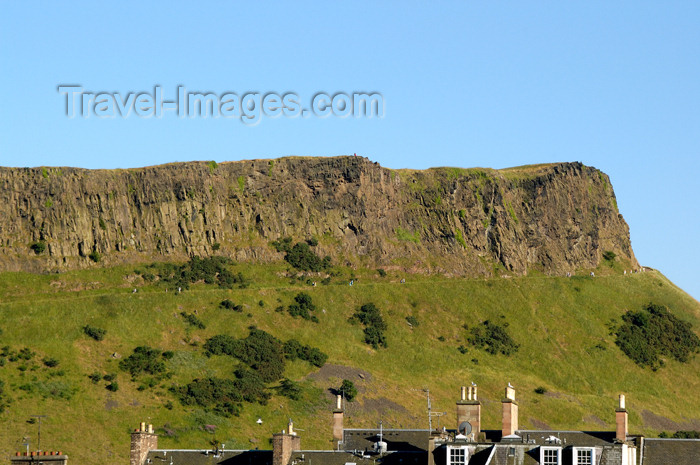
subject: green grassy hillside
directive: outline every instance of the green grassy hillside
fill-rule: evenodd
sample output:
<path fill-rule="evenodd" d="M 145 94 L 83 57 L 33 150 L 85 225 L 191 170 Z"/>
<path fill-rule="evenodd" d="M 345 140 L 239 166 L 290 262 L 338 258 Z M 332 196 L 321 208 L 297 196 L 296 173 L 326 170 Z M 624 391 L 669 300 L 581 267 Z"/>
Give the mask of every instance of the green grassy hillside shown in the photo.
<path fill-rule="evenodd" d="M 685 364 L 670 360 L 657 372 L 637 366 L 619 350 L 609 329 L 626 310 L 637 310 L 649 302 L 666 305 L 676 315 L 700 329 L 700 305 L 656 271 L 623 276 L 620 266 L 600 268 L 593 279 L 586 273 L 570 278 L 533 275 L 519 278 L 461 279 L 437 276 L 388 274 L 382 278 L 376 270 L 339 269 L 329 284 L 310 285 L 287 277 L 288 265 L 233 265 L 251 282 L 248 288 L 231 290 L 200 283 L 179 294 L 161 284 L 147 283 L 129 267 L 102 268 L 47 275 L 8 273 L 0 274 L 0 343 L 16 353 L 26 346 L 37 354 L 29 360 L 5 360 L 0 372 L 7 407 L 0 415 L 0 456 L 23 450 L 23 437 L 30 437 L 32 449 L 36 448 L 37 425 L 27 422 L 33 414 L 48 414 L 42 425 L 42 449 L 63 450 L 77 463 L 126 463 L 129 450 L 129 432 L 141 421 L 151 422 L 161 432 L 160 447 L 206 448 L 214 437 L 230 448 L 268 448 L 271 434 L 284 428 L 290 416 L 301 431 L 303 448 L 331 448 L 330 412 L 334 401 L 328 389 L 339 386 L 343 378 L 350 378 L 359 389 L 358 399 L 347 407 L 347 427 L 374 427 L 381 418 L 385 427 L 427 427 L 424 387 L 430 389 L 434 411 L 447 412 L 439 424 L 455 428 L 455 406 L 460 386 L 473 381 L 479 385 L 484 429 L 500 429 L 500 402 L 506 382 L 516 386 L 521 428 L 613 429 L 617 393 L 627 394 L 631 433 L 657 434 L 659 429 L 698 427 L 700 408 L 694 398 L 700 387 L 700 357 Z M 303 385 L 302 399 L 294 401 L 274 393 L 267 405 L 245 404 L 239 417 L 224 418 L 197 408 L 183 407 L 167 388 L 206 376 L 231 377 L 237 362 L 228 356 L 205 357 L 202 344 L 210 337 L 221 333 L 243 338 L 252 324 L 284 341 L 293 337 L 330 355 L 326 366 L 320 369 L 301 361 L 287 362 L 285 375 Z M 175 352 L 166 363 L 171 376 L 142 391 L 118 365 L 139 344 Z M 504 325 L 520 348 L 513 356 L 492 355 L 468 345 L 464 325 L 473 326 L 487 319 Z M 386 349 L 375 350 L 363 342 L 362 326 L 347 321 L 362 304 L 370 302 L 379 307 L 388 325 Z M 310 294 L 317 309 L 318 324 L 274 309 L 289 305 L 300 290 Z M 104 380 L 93 383 L 87 375 L 116 373 L 119 390 L 110 393 Z M 107 330 L 105 338 L 98 342 L 83 334 L 85 324 Z M 180 312 L 194 313 L 207 327 L 200 330 L 185 322 Z M 218 307 L 225 298 L 243 306 L 242 313 Z M 58 366 L 45 366 L 44 359 L 57 359 Z M 405 319 L 412 315 L 420 324 L 410 326 Z M 534 393 L 536 387 L 545 387 L 546 394 Z M 469 347 L 465 354 L 458 350 L 460 344 Z"/>

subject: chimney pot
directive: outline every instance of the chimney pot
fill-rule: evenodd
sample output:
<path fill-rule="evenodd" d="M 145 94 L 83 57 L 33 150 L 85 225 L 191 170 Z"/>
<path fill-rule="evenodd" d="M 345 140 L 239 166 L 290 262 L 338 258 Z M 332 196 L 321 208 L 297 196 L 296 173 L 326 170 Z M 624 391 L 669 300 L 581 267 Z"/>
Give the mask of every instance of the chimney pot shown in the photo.
<path fill-rule="evenodd" d="M 153 426 L 154 425 L 150 424 L 148 426 L 148 433 L 153 434 Z"/>
<path fill-rule="evenodd" d="M 505 398 L 502 402 L 502 436 L 507 436 L 514 435 L 519 428 L 518 423 L 518 405 L 515 399 L 515 389 L 509 382 L 505 390 Z"/>
<path fill-rule="evenodd" d="M 619 408 L 616 409 L 616 439 L 621 442 L 625 442 L 627 440 L 628 432 L 628 413 L 625 407 L 625 396 L 621 394 L 619 397 Z"/>
<path fill-rule="evenodd" d="M 140 424 L 140 428 L 139 431 L 144 432 L 146 431 L 146 426 L 145 422 L 141 422 Z"/>
<path fill-rule="evenodd" d="M 461 399 L 462 401 L 466 400 L 466 388 L 467 387 L 463 386 L 461 388 Z M 470 388 L 469 395 L 470 395 L 469 399 L 471 400 L 471 390 Z"/>

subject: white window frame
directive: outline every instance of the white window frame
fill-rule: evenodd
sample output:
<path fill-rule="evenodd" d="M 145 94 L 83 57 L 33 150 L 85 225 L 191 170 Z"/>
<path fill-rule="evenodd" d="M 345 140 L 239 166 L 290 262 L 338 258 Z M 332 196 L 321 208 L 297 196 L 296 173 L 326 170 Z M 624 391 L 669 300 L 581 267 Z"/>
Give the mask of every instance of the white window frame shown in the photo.
<path fill-rule="evenodd" d="M 556 464 L 551 465 L 562 465 L 562 448 L 560 447 L 540 446 L 540 465 L 550 465 L 552 462 L 545 462 L 545 453 L 549 451 L 556 451 L 557 455 L 557 460 Z"/>
<path fill-rule="evenodd" d="M 448 446 L 447 451 L 447 465 L 467 465 L 469 461 L 469 451 L 467 447 L 457 446 Z M 460 451 L 462 456 L 460 459 L 464 458 L 463 461 L 453 461 L 452 455 L 453 451 Z"/>
<path fill-rule="evenodd" d="M 595 465 L 596 461 L 596 453 L 595 448 L 589 447 L 573 447 L 573 465 L 579 465 L 579 452 L 590 452 L 591 461 L 590 462 L 591 465 Z"/>

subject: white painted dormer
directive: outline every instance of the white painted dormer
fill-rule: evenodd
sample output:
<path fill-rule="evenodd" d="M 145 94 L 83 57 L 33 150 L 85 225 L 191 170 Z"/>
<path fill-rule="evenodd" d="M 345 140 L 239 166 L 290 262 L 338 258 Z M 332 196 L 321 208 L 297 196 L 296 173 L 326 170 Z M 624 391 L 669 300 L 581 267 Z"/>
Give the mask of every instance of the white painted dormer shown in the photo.
<path fill-rule="evenodd" d="M 540 465 L 562 465 L 562 447 L 544 446 L 540 446 Z"/>
<path fill-rule="evenodd" d="M 589 447 L 573 447 L 572 450 L 573 461 L 573 465 L 592 465 L 596 464 L 596 452 L 595 448 Z"/>
<path fill-rule="evenodd" d="M 447 445 L 446 456 L 447 460 L 446 465 L 467 465 L 469 461 L 470 454 L 467 446 L 451 445 Z"/>

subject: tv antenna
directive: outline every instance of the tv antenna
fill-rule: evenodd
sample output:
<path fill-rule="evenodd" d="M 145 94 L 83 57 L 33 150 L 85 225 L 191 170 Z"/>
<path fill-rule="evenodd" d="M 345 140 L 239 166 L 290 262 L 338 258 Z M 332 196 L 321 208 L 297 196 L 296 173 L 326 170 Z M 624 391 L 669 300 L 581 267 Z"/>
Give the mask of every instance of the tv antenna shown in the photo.
<path fill-rule="evenodd" d="M 31 415 L 31 417 L 39 419 L 38 420 L 38 436 L 37 447 L 37 451 L 41 451 L 40 443 L 41 435 L 41 423 L 43 418 L 47 418 L 47 415 Z"/>
<path fill-rule="evenodd" d="M 425 392 L 427 397 L 427 408 L 428 416 L 429 430 L 433 431 L 432 424 L 432 418 L 437 416 L 438 422 L 438 429 L 439 427 L 439 417 L 443 416 L 447 414 L 446 412 L 433 412 L 432 409 L 430 395 L 430 391 L 427 387 L 420 390 Z M 417 388 L 413 390 L 418 390 Z"/>

